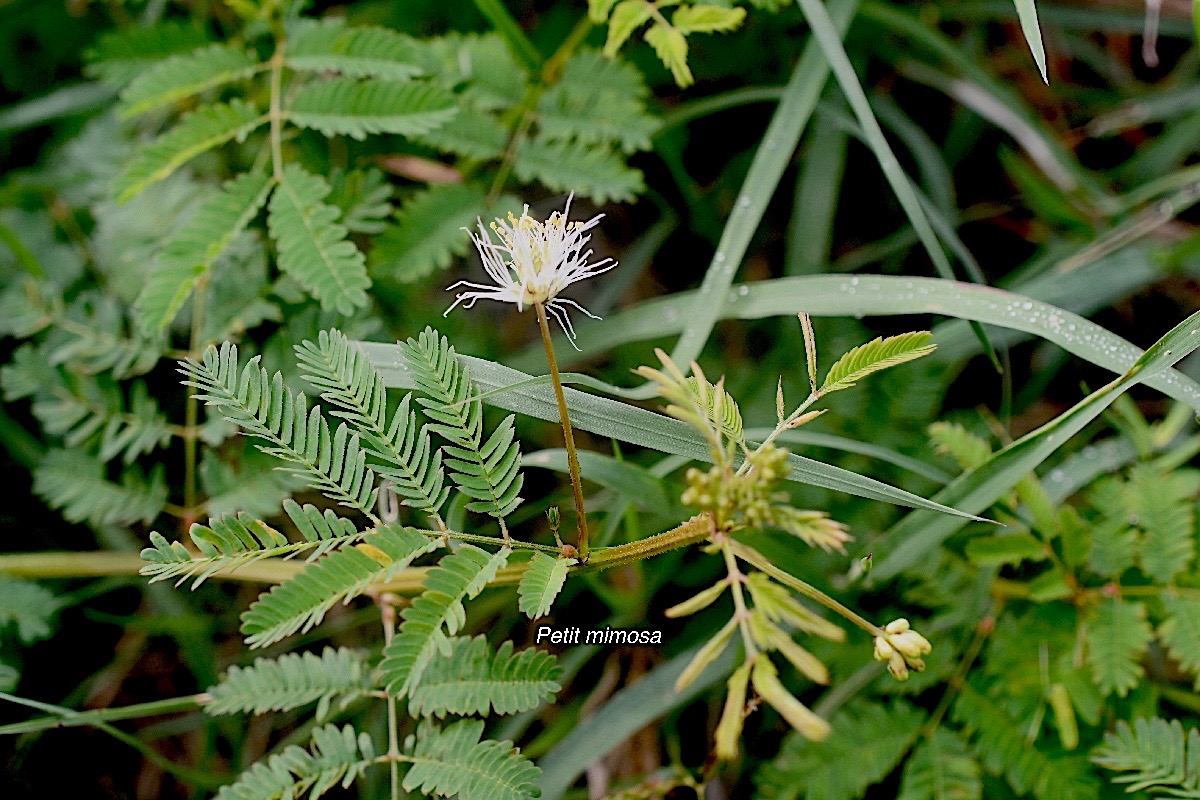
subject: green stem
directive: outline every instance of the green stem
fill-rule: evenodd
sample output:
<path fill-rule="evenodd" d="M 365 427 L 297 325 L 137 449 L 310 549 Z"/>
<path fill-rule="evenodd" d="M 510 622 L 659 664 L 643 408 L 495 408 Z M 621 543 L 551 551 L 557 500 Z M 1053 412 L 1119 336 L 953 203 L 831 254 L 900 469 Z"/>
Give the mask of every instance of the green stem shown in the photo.
<path fill-rule="evenodd" d="M 176 764 L 136 737 L 121 730 L 105 721 L 95 720 L 83 723 L 102 731 L 137 750 L 151 763 L 189 783 L 208 789 L 214 789 L 226 783 L 224 778 L 207 771 L 196 770 Z M 66 721 L 75 719 L 85 713 L 62 707 L 18 697 L 0 691 L 0 698 L 21 705 L 60 715 Z"/>
<path fill-rule="evenodd" d="M 535 308 L 560 415 L 577 517 L 577 548 L 581 562 L 586 563 L 589 557 L 588 533 L 579 464 L 573 434 L 547 319 L 543 303 L 535 303 Z"/>
<path fill-rule="evenodd" d="M 0 554 L 0 574 L 37 579 L 93 578 L 107 576 L 137 576 L 145 562 L 135 553 L 91 551 L 87 552 L 47 552 L 12 554 Z M 711 531 L 707 516 L 699 515 L 670 530 L 634 542 L 593 550 L 588 563 L 574 566 L 571 571 L 606 569 L 641 560 L 706 540 Z M 229 571 L 217 571 L 210 579 L 273 584 L 281 583 L 295 576 L 304 566 L 303 561 L 278 558 L 265 558 Z M 420 594 L 427 568 L 408 568 L 381 589 L 405 596 Z M 445 536 L 497 546 L 505 545 L 501 538 L 449 533 L 441 531 L 421 531 L 430 536 Z M 493 583 L 500 585 L 518 582 L 525 569 L 525 563 L 501 571 Z M 557 553 L 558 548 L 512 540 L 508 546 Z"/>
<path fill-rule="evenodd" d="M 401 800 L 400 788 L 399 764 L 396 758 L 400 754 L 398 717 L 395 695 L 390 692 L 385 692 L 387 706 L 390 767 L 390 783 L 392 800 Z M 390 646 L 394 636 L 396 624 L 396 612 L 389 596 L 381 595 L 379 599 L 384 632 L 385 647 Z"/>
<path fill-rule="evenodd" d="M 94 725 L 99 722 L 107 722 L 197 710 L 208 697 L 204 693 L 180 697 L 125 706 L 74 712 L 70 715 L 64 715 L 59 712 L 57 716 L 39 718 L 0 726 L 0 735 L 15 735 L 60 728 Z M 42 708 L 39 704 L 39 710 L 54 710 L 51 708 Z M 20 702 L 10 697 L 3 696 L 14 702 Z"/>

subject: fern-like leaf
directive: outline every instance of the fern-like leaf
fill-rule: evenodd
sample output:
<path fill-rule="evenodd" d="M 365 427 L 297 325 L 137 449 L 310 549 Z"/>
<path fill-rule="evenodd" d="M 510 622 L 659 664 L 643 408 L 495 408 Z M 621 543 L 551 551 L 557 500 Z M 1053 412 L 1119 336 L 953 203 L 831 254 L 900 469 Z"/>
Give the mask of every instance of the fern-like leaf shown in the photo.
<path fill-rule="evenodd" d="M 1152 630 L 1146 619 L 1146 609 L 1143 604 L 1114 598 L 1097 605 L 1088 617 L 1086 633 L 1087 653 L 1086 660 L 1092 669 L 1096 683 L 1105 695 L 1115 693 L 1122 698 L 1137 685 L 1144 672 L 1140 662 L 1152 637 Z"/>
<path fill-rule="evenodd" d="M 1145 533 L 1140 544 L 1139 560 L 1143 571 L 1157 583 L 1167 584 L 1190 564 L 1195 554 L 1195 495 L 1198 488 L 1195 471 L 1187 470 L 1168 472 L 1149 464 L 1140 464 L 1133 468 L 1125 485 L 1130 518 Z"/>
<path fill-rule="evenodd" d="M 1196 676 L 1197 684 L 1200 685 L 1200 600 L 1189 598 L 1164 595 L 1162 599 L 1169 618 L 1159 627 L 1158 633 L 1162 642 L 1182 667 Z"/>
<path fill-rule="evenodd" d="M 714 385 L 708 382 L 704 375 L 692 375 L 687 378 L 683 387 L 695 406 L 707 410 L 709 418 L 715 427 L 726 437 L 733 442 L 744 442 L 743 420 L 737 403 L 724 388 L 723 379 Z"/>
<path fill-rule="evenodd" d="M 298 71 L 319 72 L 336 72 L 353 77 L 372 77 L 395 80 L 403 80 L 421 73 L 422 69 L 416 62 L 416 46 L 412 39 L 389 29 L 373 26 L 346 27 L 341 20 L 327 18 L 322 20 L 302 19 L 289 27 L 286 57 L 288 66 Z"/>
<path fill-rule="evenodd" d="M 999 705 L 970 686 L 965 686 L 953 705 L 953 717 L 968 729 L 975 738 L 973 749 L 986 770 L 1003 776 L 1018 794 L 1030 793 L 1038 800 L 1096 800 L 1099 787 L 1085 759 L 1074 757 L 1051 757 L 1029 742 L 1024 725 L 1010 717 Z"/>
<path fill-rule="evenodd" d="M 452 94 L 432 84 L 376 80 L 359 81 L 352 78 L 335 78 L 305 85 L 298 92 L 288 108 L 288 117 L 297 125 L 317 130 L 327 136 L 344 135 L 361 140 L 369 134 L 388 133 L 412 136 L 430 133 L 443 125 L 458 112 Z"/>
<path fill-rule="evenodd" d="M 980 800 L 982 796 L 981 770 L 979 764 L 970 753 L 966 744 L 957 734 L 943 727 L 938 727 L 931 737 L 917 746 L 905 765 L 898 800 Z"/>
<path fill-rule="evenodd" d="M 106 463 L 120 456 L 127 464 L 133 462 L 138 456 L 165 445 L 170 439 L 169 421 L 142 381 L 133 382 L 126 402 L 118 385 L 108 380 L 93 381 L 78 376 L 72 381 L 65 381 L 57 371 L 51 369 L 23 375 L 26 379 L 40 377 L 42 385 L 36 389 L 31 385 L 15 388 L 40 392 L 31 407 L 46 432 L 61 437 L 68 448 L 74 448 L 98 441 L 98 459 Z M 15 378 L 20 372 L 5 371 L 6 376 Z"/>
<path fill-rule="evenodd" d="M 582 50 L 568 60 L 557 83 L 544 93 L 538 105 L 538 122 L 541 135 L 548 140 L 577 141 L 590 144 L 618 143 L 625 152 L 630 153 L 651 148 L 651 138 L 659 123 L 645 111 L 645 100 L 648 93 L 639 70 L 617 58 L 610 58 L 595 50 Z"/>
<path fill-rule="evenodd" d="M 338 209 L 322 202 L 331 190 L 324 180 L 295 165 L 288 165 L 270 201 L 268 223 L 271 235 L 278 247 L 280 267 L 294 278 L 327 309 L 336 309 L 345 315 L 368 304 L 366 290 L 371 283 L 366 270 L 364 256 L 347 237 L 348 230 L 338 222 Z"/>
<path fill-rule="evenodd" d="M 299 798 L 306 793 L 313 800 L 338 785 L 348 787 L 374 763 L 377 754 L 368 734 L 357 734 L 349 724 L 340 729 L 332 724 L 314 730 L 311 748 L 307 750 L 293 744 L 281 752 L 255 764 L 239 776 L 236 782 L 222 788 L 216 800 L 275 800 Z"/>
<path fill-rule="evenodd" d="M 989 459 L 994 451 L 991 445 L 985 438 L 979 436 L 957 423 L 935 422 L 928 427 L 927 432 L 936 452 L 952 457 L 963 470 L 974 469 Z"/>
<path fill-rule="evenodd" d="M 508 131 L 497 116 L 468 106 L 464 106 L 442 126 L 430 134 L 420 134 L 413 137 L 418 141 L 439 151 L 484 161 L 501 157 L 508 143 Z"/>
<path fill-rule="evenodd" d="M 202 26 L 175 20 L 170 20 L 146 26 L 132 25 L 109 31 L 99 36 L 96 44 L 83 53 L 87 63 L 84 71 L 88 76 L 98 78 L 117 88 L 124 87 L 158 63 L 171 56 L 189 53 L 205 45 L 208 41 Z"/>
<path fill-rule="evenodd" d="M 433 450 L 426 427 L 417 425 L 416 413 L 410 409 L 410 395 L 406 395 L 394 413 L 390 425 L 387 418 L 386 391 L 382 377 L 362 352 L 341 331 L 320 331 L 317 344 L 306 340 L 296 347 L 298 361 L 307 371 L 304 377 L 321 390 L 323 399 L 344 409 L 332 413 L 345 419 L 358 430 L 368 451 L 376 460 L 375 471 L 392 482 L 394 489 L 406 505 L 423 510 L 438 519 L 438 511 L 448 497 L 449 489 L 445 484 L 440 450 Z"/>
<path fill-rule="evenodd" d="M 392 214 L 392 188 L 380 170 L 375 169 L 346 171 L 338 169 L 330 176 L 332 192 L 328 200 L 342 210 L 342 223 L 353 233 L 380 234 L 387 225 L 386 219 Z"/>
<path fill-rule="evenodd" d="M 118 483 L 106 479 L 104 464 L 77 450 L 56 450 L 49 452 L 34 472 L 33 490 L 50 505 L 61 510 L 67 521 L 86 522 L 93 525 L 127 525 L 137 522 L 150 523 L 162 509 L 168 497 L 164 467 L 159 463 L 147 477 L 135 467 L 127 467 Z"/>
<path fill-rule="evenodd" d="M 447 714 L 466 715 L 511 714 L 533 709 L 550 700 L 561 687 L 557 681 L 561 672 L 553 655 L 543 650 L 529 648 L 514 654 L 512 641 L 506 641 L 494 653 L 483 635 L 472 639 L 460 638 L 452 640 L 448 653 L 435 655 L 426 669 L 420 683 L 410 694 L 409 707 L 410 714 L 443 717 Z"/>
<path fill-rule="evenodd" d="M 622 158 L 607 149 L 586 146 L 576 143 L 549 141 L 540 138 L 521 142 L 517 149 L 514 171 L 520 180 L 527 183 L 540 182 L 553 191 L 571 191 L 590 197 L 599 205 L 610 201 L 629 202 L 645 188 L 642 174 L 637 170 L 627 166 Z"/>
<path fill-rule="evenodd" d="M 241 175 L 204 200 L 199 207 L 167 241 L 136 302 L 138 325 L 144 335 L 150 335 L 167 328 L 189 296 L 196 282 L 209 271 L 216 260 L 251 221 L 265 202 L 272 185 L 270 177 L 264 173 L 251 172 Z"/>
<path fill-rule="evenodd" d="M 221 681 L 207 691 L 203 706 L 206 713 L 213 715 L 240 713 L 262 714 L 271 711 L 284 711 L 317 702 L 323 711 L 335 700 L 345 702 L 368 692 L 373 688 L 367 663 L 361 654 L 351 649 L 326 647 L 320 656 L 313 653 L 285 654 L 277 658 L 259 658 L 249 667 L 231 667 Z M 324 716 L 319 710 L 318 718 Z"/>
<path fill-rule="evenodd" d="M 1164 793 L 1158 797 L 1187 798 L 1200 798 L 1200 732 L 1193 728 L 1185 730 L 1178 720 L 1138 718 L 1131 727 L 1127 721 L 1119 721 L 1114 732 L 1106 733 L 1103 745 L 1094 753 L 1092 760 L 1104 768 L 1122 773 L 1113 779 L 1115 783 L 1128 784 L 1127 792 L 1153 791 Z"/>
<path fill-rule="evenodd" d="M 371 266 L 374 272 L 404 282 L 415 281 L 433 272 L 447 267 L 453 257 L 465 255 L 470 239 L 461 232 L 484 214 L 486 194 L 483 188 L 470 184 L 441 184 L 420 192 L 403 204 L 395 220 L 377 239 L 370 253 Z M 495 212 L 501 214 L 508 210 L 519 209 L 519 204 L 506 196 Z"/>
<path fill-rule="evenodd" d="M 929 332 L 921 331 L 902 334 L 885 338 L 881 337 L 854 348 L 843 355 L 830 369 L 820 391 L 826 393 L 853 387 L 859 381 L 871 374 L 928 355 L 937 347 L 930 343 L 932 336 Z"/>
<path fill-rule="evenodd" d="M 447 440 L 445 462 L 455 483 L 471 499 L 466 508 L 504 518 L 523 502 L 519 494 L 523 484 L 523 476 L 519 470 L 520 454 L 513 426 L 514 416 L 506 417 L 487 440 L 483 442 L 482 401 L 472 397 L 473 386 L 467 369 L 445 337 L 427 327 L 416 340 L 410 338 L 403 346 L 419 390 L 426 395 L 418 400 L 432 421 L 430 429 Z"/>
<path fill-rule="evenodd" d="M 229 104 L 217 104 L 202 107 L 184 116 L 177 125 L 153 141 L 137 150 L 133 158 L 116 180 L 114 188 L 120 201 L 124 202 L 141 192 L 148 186 L 166 178 L 195 156 L 233 140 L 241 141 L 255 129 L 268 120 L 251 104 L 235 99 Z"/>
<path fill-rule="evenodd" d="M 415 748 L 408 760 L 413 764 L 403 781 L 404 788 L 442 797 L 455 797 L 459 800 L 523 800 L 541 795 L 535 784 L 542 771 L 526 759 L 510 742 L 480 741 L 485 723 L 475 720 L 463 720 L 441 729 L 430 723 L 424 723 L 418 730 Z"/>
<path fill-rule="evenodd" d="M 427 574 L 423 593 L 401 612 L 402 623 L 391 644 L 384 650 L 384 659 L 380 668 L 389 692 L 401 697 L 410 692 L 418 685 L 435 651 L 448 652 L 448 636 L 454 636 L 465 622 L 464 601 L 477 596 L 506 562 L 510 551 L 505 548 L 492 555 L 474 546 L 465 545 L 444 558 Z"/>
<path fill-rule="evenodd" d="M 554 601 L 565 583 L 571 565 L 575 563 L 575 559 L 557 558 L 543 552 L 536 552 L 529 563 L 528 567 L 522 576 L 518 587 L 519 609 L 532 619 L 548 614 Z"/>
<path fill-rule="evenodd" d="M 148 563 L 141 568 L 140 574 L 151 577 L 151 582 L 175 579 L 177 586 L 193 576 L 193 590 L 215 572 L 234 570 L 267 557 L 288 557 L 305 550 L 312 550 L 308 560 L 314 560 L 330 550 L 363 538 L 364 534 L 349 521 L 328 510 L 323 514 L 310 504 L 303 507 L 288 499 L 283 507 L 304 537 L 301 542 L 291 542 L 280 532 L 244 512 L 234 516 L 213 518 L 208 526 L 193 523 L 188 534 L 199 553 L 195 555 L 179 542 L 168 542 L 158 531 L 150 534 L 151 547 L 143 549 L 140 557 Z"/>
<path fill-rule="evenodd" d="M 187 360 L 180 370 L 190 378 L 184 383 L 201 391 L 196 396 L 246 432 L 269 443 L 259 448 L 293 466 L 286 467 L 334 500 L 371 515 L 376 497 L 375 474 L 366 464 L 366 453 L 359 444 L 359 434 L 351 434 L 343 422 L 332 435 L 318 405 L 309 410 L 305 394 L 295 394 L 283 384 L 282 374 L 272 376 L 259 366 L 257 356 L 239 371 L 237 347 L 225 342 L 219 350 L 209 346 L 201 361 Z"/>
<path fill-rule="evenodd" d="M 759 796 L 767 800 L 795 800 L 802 797 L 826 800 L 851 800 L 862 796 L 867 787 L 877 782 L 891 772 L 917 735 L 924 715 L 905 702 L 897 702 L 889 708 L 876 704 L 856 703 L 834 716 L 830 736 L 824 742 L 812 742 L 797 733 L 789 734 L 778 756 L 760 771 L 757 780 Z"/>
<path fill-rule="evenodd" d="M 51 636 L 53 619 L 64 603 L 54 593 L 36 583 L 0 574 L 0 641 L 11 627 L 20 642 L 28 644 Z M 558 688 L 556 683 L 554 691 Z"/>
<path fill-rule="evenodd" d="M 360 543 L 336 551 L 310 564 L 299 574 L 262 595 L 242 616 L 241 630 L 251 648 L 267 646 L 299 631 L 304 633 L 321 622 L 328 611 L 338 603 L 349 603 L 373 583 L 390 581 L 418 557 L 435 549 L 439 543 L 410 529 L 388 524 L 363 537 Z"/>
<path fill-rule="evenodd" d="M 254 517 L 263 518 L 276 515 L 291 496 L 305 486 L 305 481 L 294 474 L 275 468 L 279 465 L 274 457 L 264 454 L 246 440 L 240 450 L 234 448 L 232 460 L 226 462 L 212 448 L 205 452 L 198 469 L 199 483 L 207 498 L 206 507 L 210 516 L 219 517 L 244 511 Z M 225 420 L 218 416 L 210 419 L 205 425 L 214 429 L 221 428 L 217 435 L 224 439 Z"/>
<path fill-rule="evenodd" d="M 172 56 L 139 75 L 121 94 L 122 117 L 132 117 L 160 106 L 175 102 L 234 81 L 249 77 L 262 68 L 252 53 L 241 48 L 224 45 L 213 45 L 190 53 Z"/>

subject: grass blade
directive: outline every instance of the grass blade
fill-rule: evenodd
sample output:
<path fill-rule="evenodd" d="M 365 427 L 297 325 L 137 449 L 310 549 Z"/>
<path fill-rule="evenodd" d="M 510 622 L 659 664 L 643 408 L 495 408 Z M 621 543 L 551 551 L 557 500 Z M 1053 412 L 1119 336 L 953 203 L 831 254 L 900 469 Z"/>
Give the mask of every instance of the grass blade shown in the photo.
<path fill-rule="evenodd" d="M 931 259 L 938 274 L 947 280 L 955 278 L 952 266 L 912 184 L 889 145 L 843 46 L 841 37 L 821 0 L 796 0 L 800 7 L 829 63 L 834 75 L 842 89 L 885 176 L 917 235 Z M 976 324 L 974 330 L 990 359 L 998 367 L 999 361 L 983 329 Z"/>
<path fill-rule="evenodd" d="M 1035 4 L 1035 0 L 1014 0 L 1023 35 L 1028 43 L 1032 55 L 1044 82 L 1049 85 L 1045 53 Z"/>
<path fill-rule="evenodd" d="M 1122 338 L 1065 308 L 995 288 L 933 278 L 825 275 L 787 278 L 745 284 L 731 289 L 718 313 L 719 318 L 758 319 L 775 316 L 793 316 L 802 310 L 814 316 L 890 316 L 900 314 L 934 314 L 975 321 L 1041 337 L 1090 362 L 1119 374 L 1130 368 L 1143 352 Z M 572 357 L 587 358 L 625 343 L 652 340 L 681 330 L 696 293 L 681 293 L 635 306 L 602 322 L 577 325 L 581 351 Z M 1096 279 L 1094 275 L 1054 275 L 1037 282 L 1037 291 L 1071 301 L 1075 291 L 1097 303 L 1109 302 L 1087 283 Z M 1145 383 L 1200 411 L 1200 384 L 1176 371 L 1169 370 L 1146 379 Z M 934 342 L 940 346 L 937 357 L 958 359 L 972 353 L 947 325 L 935 329 Z M 535 369 L 538 357 L 516 359 L 516 364 Z"/>
<path fill-rule="evenodd" d="M 706 439 L 685 423 L 632 405 L 566 388 L 564 392 L 574 426 L 597 435 L 700 461 L 710 461 L 711 455 Z M 958 511 L 889 485 L 825 463 L 793 454 L 789 460 L 790 480 L 893 504 L 956 515 Z M 530 376 L 494 362 L 464 356 L 474 381 L 483 392 L 520 383 L 514 390 L 486 395 L 489 404 L 535 418 L 550 421 L 558 420 L 558 408 L 551 388 L 541 384 L 529 384 Z M 361 342 L 359 346 L 382 375 L 385 385 L 391 388 L 414 389 L 415 383 L 402 348 L 397 345 Z"/>

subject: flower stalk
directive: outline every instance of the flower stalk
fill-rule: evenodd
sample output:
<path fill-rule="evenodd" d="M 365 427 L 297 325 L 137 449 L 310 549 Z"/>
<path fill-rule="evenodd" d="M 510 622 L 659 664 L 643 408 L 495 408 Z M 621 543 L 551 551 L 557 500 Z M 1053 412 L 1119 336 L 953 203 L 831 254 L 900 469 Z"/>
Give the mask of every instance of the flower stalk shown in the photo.
<path fill-rule="evenodd" d="M 567 454 L 568 466 L 577 518 L 577 534 L 576 547 L 581 563 L 586 563 L 589 556 L 589 541 L 585 507 L 577 452 L 574 441 L 573 433 L 552 341 L 545 309 L 542 303 L 538 302 L 534 304 L 542 340 L 545 350 L 564 435 L 564 443 Z"/>

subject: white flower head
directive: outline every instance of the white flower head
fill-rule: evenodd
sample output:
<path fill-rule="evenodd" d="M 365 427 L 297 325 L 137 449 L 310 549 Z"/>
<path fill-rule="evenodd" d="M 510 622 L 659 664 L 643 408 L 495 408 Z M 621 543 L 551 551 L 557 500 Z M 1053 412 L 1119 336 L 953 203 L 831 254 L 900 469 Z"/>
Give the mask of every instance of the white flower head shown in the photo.
<path fill-rule="evenodd" d="M 489 227 L 501 240 L 496 243 L 480 219 L 477 233 L 468 230 L 486 271 L 493 284 L 460 281 L 448 287 L 450 291 L 463 287 L 446 315 L 461 303 L 468 309 L 480 298 L 515 304 L 520 312 L 528 305 L 541 304 L 557 321 L 573 344 L 575 333 L 567 312 L 567 306 L 573 307 L 594 319 L 600 319 L 576 302 L 558 295 L 572 284 L 614 269 L 618 264 L 610 258 L 589 262 L 594 252 L 585 248 L 590 239 L 588 231 L 598 224 L 603 215 L 597 215 L 585 222 L 568 220 L 573 193 L 562 212 L 554 211 L 544 222 L 531 218 L 527 204 L 519 218 L 509 213 L 508 219 L 497 218 Z"/>

